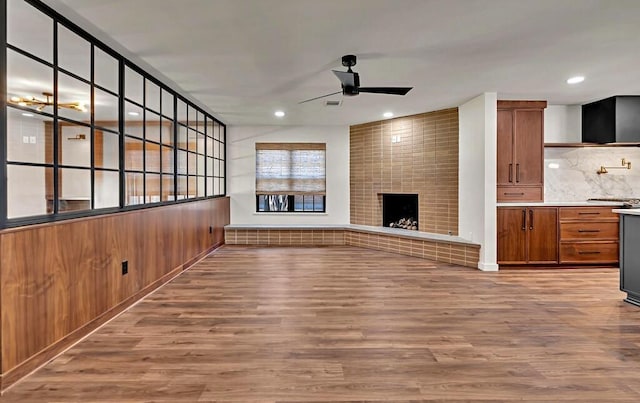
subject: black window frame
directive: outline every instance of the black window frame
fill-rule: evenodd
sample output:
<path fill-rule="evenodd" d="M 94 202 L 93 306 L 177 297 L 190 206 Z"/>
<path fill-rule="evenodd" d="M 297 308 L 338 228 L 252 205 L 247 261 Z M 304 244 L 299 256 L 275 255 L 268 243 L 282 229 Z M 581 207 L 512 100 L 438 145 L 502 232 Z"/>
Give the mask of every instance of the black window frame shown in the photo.
<path fill-rule="evenodd" d="M 3 23 L 3 27 L 0 31 L 0 41 L 2 48 L 0 52 L 0 143 L 0 223 L 0 229 L 115 213 L 221 197 L 226 197 L 227 179 L 226 125 L 183 95 L 147 72 L 136 64 L 84 30 L 50 7 L 38 0 L 17 0 L 33 6 L 36 10 L 51 18 L 53 22 L 53 57 L 51 63 L 44 61 L 26 51 L 7 43 L 7 4 L 9 0 L 0 0 L 0 19 Z M 29 108 L 8 103 L 7 97 L 8 83 L 7 56 L 10 49 L 53 68 L 54 103 L 52 113 L 39 113 L 53 119 L 53 164 L 20 162 L 10 163 L 14 165 L 49 167 L 53 169 L 53 214 L 8 218 L 7 148 L 8 126 L 8 108 L 38 113 Z M 126 150 L 124 129 L 125 121 L 125 81 L 124 74 L 125 66 L 135 71 L 143 77 L 143 97 L 147 97 L 145 84 L 149 81 L 158 86 L 160 95 L 158 111 L 152 111 L 160 115 L 161 122 L 165 117 L 162 106 L 163 90 L 173 95 L 173 173 L 165 173 L 162 169 L 162 158 L 163 142 L 160 138 L 160 173 L 152 173 L 160 176 L 160 201 L 126 206 L 125 157 Z M 89 170 L 91 178 L 90 191 L 90 208 L 86 210 L 69 211 L 65 212 L 60 211 L 59 178 L 61 168 L 70 168 L 58 162 L 58 152 L 59 122 L 79 123 L 88 126 L 90 131 L 90 167 L 71 167 Z M 194 110 L 198 116 L 204 117 L 204 189 L 201 196 L 190 198 L 178 199 L 177 146 L 178 122 L 177 106 L 178 100 L 183 101 L 189 111 Z M 118 170 L 95 166 L 95 150 L 94 137 L 96 129 L 105 130 L 95 125 L 95 94 L 96 88 L 118 97 L 118 115 L 119 155 Z M 58 77 L 61 72 L 90 86 L 90 97 L 91 103 L 89 123 L 76 121 L 59 116 L 57 105 Z M 59 26 L 63 26 L 89 43 L 90 51 L 90 76 L 88 80 L 58 66 L 58 43 L 57 32 Z M 95 209 L 96 191 L 95 187 L 96 171 L 119 172 L 119 206 Z M 100 85 L 95 83 L 95 49 L 99 49 L 116 60 L 118 67 L 118 94 Z M 217 156 L 208 156 L 206 142 L 215 140 L 212 132 L 210 140 L 207 134 L 208 120 L 220 126 L 220 145 L 224 150 L 224 159 Z M 208 157 L 213 157 L 214 165 L 212 170 L 211 183 L 217 178 L 221 180 L 222 191 L 209 196 L 207 169 Z M 164 175 L 173 175 L 173 200 L 163 201 L 162 183 Z M 144 113 L 142 117 L 143 137 L 143 175 L 146 175 L 146 167 L 144 159 L 146 155 L 146 123 L 144 118 L 147 109 L 144 101 L 142 106 Z M 215 166 L 221 159 L 224 173 L 220 175 L 220 167 Z M 142 198 L 147 198 L 144 190 Z M 196 185 L 200 182 L 196 176 Z"/>
<path fill-rule="evenodd" d="M 260 197 L 272 196 L 271 195 L 261 194 L 256 194 L 256 213 L 301 213 L 326 213 L 326 195 L 316 194 L 292 195 L 283 195 L 287 197 L 287 210 L 261 210 L 260 207 L 261 202 Z M 303 197 L 303 206 L 302 210 L 295 210 L 295 197 L 299 196 Z M 306 210 L 304 206 L 304 198 L 311 197 L 313 198 L 312 206 L 313 206 L 311 210 Z M 320 197 L 322 198 L 322 210 L 315 210 L 315 198 Z M 274 194 L 274 196 L 278 196 L 278 194 Z"/>

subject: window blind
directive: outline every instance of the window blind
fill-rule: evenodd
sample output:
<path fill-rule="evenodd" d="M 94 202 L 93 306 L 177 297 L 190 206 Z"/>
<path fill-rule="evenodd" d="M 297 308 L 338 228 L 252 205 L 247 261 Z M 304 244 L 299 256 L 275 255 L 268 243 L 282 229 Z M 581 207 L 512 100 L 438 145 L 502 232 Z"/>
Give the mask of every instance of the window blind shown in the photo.
<path fill-rule="evenodd" d="M 326 178 L 325 160 L 326 144 L 322 143 L 256 143 L 256 195 L 270 194 L 303 195 L 307 194 L 324 195 L 326 190 L 325 186 Z"/>

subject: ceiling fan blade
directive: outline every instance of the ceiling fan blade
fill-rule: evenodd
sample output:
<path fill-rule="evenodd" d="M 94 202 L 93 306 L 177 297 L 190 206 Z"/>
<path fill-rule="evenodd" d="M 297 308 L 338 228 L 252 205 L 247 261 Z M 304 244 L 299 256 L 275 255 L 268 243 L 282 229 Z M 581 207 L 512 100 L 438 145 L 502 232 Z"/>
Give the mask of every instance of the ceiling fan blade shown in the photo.
<path fill-rule="evenodd" d="M 360 87 L 359 92 L 384 94 L 399 95 L 405 95 L 414 87 Z"/>
<path fill-rule="evenodd" d="M 338 78 L 341 82 L 343 87 L 354 87 L 356 86 L 355 81 L 355 74 L 357 73 L 351 72 L 346 72 L 334 70 L 331 71 L 338 77 Z"/>
<path fill-rule="evenodd" d="M 308 102 L 322 98 L 328 97 L 334 95 L 342 93 L 342 91 L 337 91 L 339 92 L 336 92 L 328 94 L 313 98 L 302 101 L 297 104 L 300 104 Z"/>

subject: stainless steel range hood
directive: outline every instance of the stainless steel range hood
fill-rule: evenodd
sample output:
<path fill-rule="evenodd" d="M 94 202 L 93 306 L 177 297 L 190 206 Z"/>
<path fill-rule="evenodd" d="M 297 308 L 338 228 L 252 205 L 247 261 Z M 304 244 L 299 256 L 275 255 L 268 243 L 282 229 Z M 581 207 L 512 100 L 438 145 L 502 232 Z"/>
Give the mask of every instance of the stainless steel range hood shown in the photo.
<path fill-rule="evenodd" d="M 609 143 L 640 143 L 640 96 L 630 96 L 615 96 L 587 104 L 582 105 L 582 141 L 585 143 L 598 143 L 602 144 Z"/>

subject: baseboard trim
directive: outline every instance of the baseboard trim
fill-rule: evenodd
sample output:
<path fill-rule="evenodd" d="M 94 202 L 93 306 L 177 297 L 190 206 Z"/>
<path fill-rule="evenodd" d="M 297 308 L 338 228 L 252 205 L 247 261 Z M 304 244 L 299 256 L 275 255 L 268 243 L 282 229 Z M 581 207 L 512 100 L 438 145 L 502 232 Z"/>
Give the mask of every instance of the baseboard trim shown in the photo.
<path fill-rule="evenodd" d="M 479 262 L 478 265 L 478 269 L 482 271 L 488 271 L 486 272 L 493 271 L 497 271 L 500 269 L 499 268 L 498 264 L 492 263 L 485 263 Z"/>
<path fill-rule="evenodd" d="M 223 242 L 218 242 L 185 263 L 177 267 L 121 302 L 67 335 L 11 369 L 5 373 L 0 374 L 0 394 L 21 380 L 48 363 L 89 336 L 107 323 L 121 314 L 161 287 L 204 258 L 213 251 L 223 245 Z"/>

